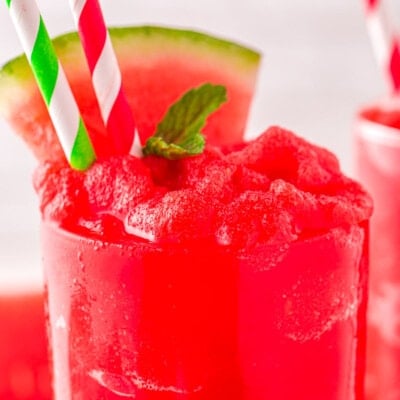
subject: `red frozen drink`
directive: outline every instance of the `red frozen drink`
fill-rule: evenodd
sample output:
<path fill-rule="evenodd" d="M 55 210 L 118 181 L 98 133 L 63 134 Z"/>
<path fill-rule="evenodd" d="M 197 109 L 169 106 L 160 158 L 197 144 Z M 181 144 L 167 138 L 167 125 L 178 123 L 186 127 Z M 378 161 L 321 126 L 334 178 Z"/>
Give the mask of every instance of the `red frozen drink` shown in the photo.
<path fill-rule="evenodd" d="M 38 170 L 35 179 L 43 216 L 43 253 L 47 281 L 56 399 L 115 399 L 132 398 L 144 400 L 264 400 L 268 399 L 327 400 L 362 400 L 365 353 L 365 328 L 367 223 L 371 210 L 370 199 L 357 183 L 343 176 L 334 155 L 280 128 L 271 128 L 256 140 L 229 150 L 208 147 L 203 154 L 172 161 L 154 156 L 138 159 L 129 156 L 111 158 L 97 163 L 82 175 L 61 163 L 45 163 Z"/>

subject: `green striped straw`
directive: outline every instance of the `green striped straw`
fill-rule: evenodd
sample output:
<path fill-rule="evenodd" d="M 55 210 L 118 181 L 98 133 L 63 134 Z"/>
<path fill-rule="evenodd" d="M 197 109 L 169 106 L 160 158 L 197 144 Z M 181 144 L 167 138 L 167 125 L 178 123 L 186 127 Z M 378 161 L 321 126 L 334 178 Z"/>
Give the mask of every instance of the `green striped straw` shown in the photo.
<path fill-rule="evenodd" d="M 10 12 L 11 17 L 37 81 L 40 90 L 48 108 L 49 113 L 66 157 L 71 167 L 78 170 L 85 170 L 95 161 L 95 153 L 74 97 L 64 72 L 58 59 L 35 0 L 5 0 Z"/>

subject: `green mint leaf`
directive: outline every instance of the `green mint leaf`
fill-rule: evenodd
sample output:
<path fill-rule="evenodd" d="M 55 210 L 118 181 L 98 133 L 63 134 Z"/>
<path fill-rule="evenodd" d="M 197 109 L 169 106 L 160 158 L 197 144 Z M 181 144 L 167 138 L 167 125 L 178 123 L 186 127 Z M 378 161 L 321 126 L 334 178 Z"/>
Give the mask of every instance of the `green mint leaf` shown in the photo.
<path fill-rule="evenodd" d="M 144 155 L 148 155 L 152 154 L 164 157 L 170 159 L 177 159 L 202 153 L 205 145 L 205 139 L 201 132 L 209 115 L 216 111 L 226 100 L 226 90 L 224 86 L 206 83 L 201 86 L 190 90 L 185 94 L 175 103 L 168 110 L 162 121 L 158 124 L 155 135 L 149 138 L 143 150 Z"/>

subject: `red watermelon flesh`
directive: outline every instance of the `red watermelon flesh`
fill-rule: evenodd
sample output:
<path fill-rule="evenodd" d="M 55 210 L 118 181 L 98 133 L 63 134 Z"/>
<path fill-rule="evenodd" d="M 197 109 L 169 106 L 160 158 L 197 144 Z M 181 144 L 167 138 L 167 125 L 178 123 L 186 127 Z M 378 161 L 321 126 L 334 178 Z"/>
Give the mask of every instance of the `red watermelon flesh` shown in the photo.
<path fill-rule="evenodd" d="M 201 33 L 184 30 L 148 27 L 111 28 L 110 32 L 122 73 L 125 92 L 134 115 L 142 143 L 155 132 L 156 125 L 162 118 L 169 106 L 188 90 L 206 82 L 223 85 L 227 88 L 228 102 L 209 119 L 204 131 L 209 143 L 229 145 L 241 139 L 243 135 L 255 84 L 260 57 L 258 53 L 242 46 Z M 64 157 L 46 108 L 37 87 L 25 56 L 21 56 L 7 63 L 0 71 L 0 112 L 16 132 L 22 136 L 39 160 L 61 161 Z M 89 73 L 77 34 L 70 33 L 54 39 L 53 43 L 67 75 L 99 158 L 110 156 L 110 147 L 106 139 L 105 131 L 92 87 Z"/>

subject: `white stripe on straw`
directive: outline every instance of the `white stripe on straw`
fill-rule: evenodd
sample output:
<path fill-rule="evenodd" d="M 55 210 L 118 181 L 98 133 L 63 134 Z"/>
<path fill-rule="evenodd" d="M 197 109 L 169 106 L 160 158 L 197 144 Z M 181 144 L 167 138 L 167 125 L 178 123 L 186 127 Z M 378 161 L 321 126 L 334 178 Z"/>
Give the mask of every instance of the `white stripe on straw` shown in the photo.
<path fill-rule="evenodd" d="M 70 87 L 61 65 L 59 65 L 59 70 L 58 77 L 49 109 L 56 131 L 62 133 L 59 138 L 61 144 L 64 149 L 66 149 L 68 155 L 72 154 L 72 150 L 74 146 L 76 139 L 75 133 L 79 131 L 80 117 L 80 112 L 70 89 Z M 69 93 L 68 96 L 64 94 Z"/>
<path fill-rule="evenodd" d="M 392 33 L 389 27 L 388 19 L 385 11 L 382 6 L 378 6 L 373 12 L 371 12 L 367 19 L 367 25 L 370 33 L 371 41 L 377 60 L 379 64 L 382 68 L 386 68 L 387 61 L 390 57 L 390 46 L 387 44 L 391 42 Z"/>
<path fill-rule="evenodd" d="M 366 5 L 366 21 L 374 53 L 379 66 L 382 71 L 385 78 L 388 82 L 393 92 L 397 94 L 400 90 L 400 64 L 399 39 L 388 17 L 387 9 L 384 0 L 364 0 Z"/>
<path fill-rule="evenodd" d="M 122 79 L 119 68 L 114 67 L 118 65 L 115 53 L 114 53 L 109 35 L 107 35 L 105 43 L 94 70 L 92 78 L 94 87 L 95 87 L 101 111 L 104 121 L 108 121 L 110 114 L 115 103 L 115 100 L 120 90 Z M 107 76 L 107 80 L 103 78 Z"/>

